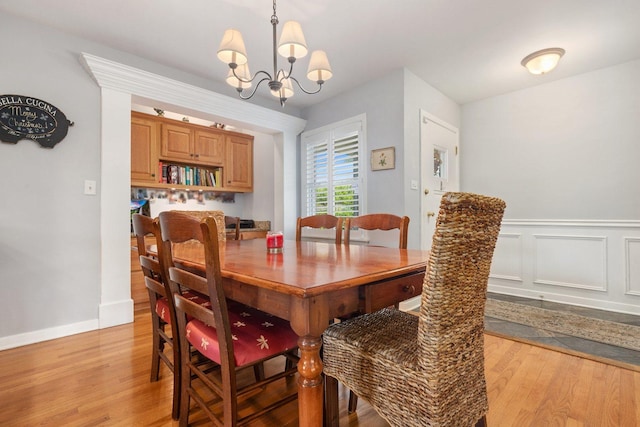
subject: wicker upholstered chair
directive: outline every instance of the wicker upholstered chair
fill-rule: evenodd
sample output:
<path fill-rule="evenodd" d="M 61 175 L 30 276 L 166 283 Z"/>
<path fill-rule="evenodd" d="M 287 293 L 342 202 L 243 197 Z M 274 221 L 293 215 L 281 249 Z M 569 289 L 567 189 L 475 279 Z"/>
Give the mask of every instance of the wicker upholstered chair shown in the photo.
<path fill-rule="evenodd" d="M 352 228 L 358 228 L 366 230 L 379 230 L 388 231 L 397 229 L 399 234 L 399 240 L 398 247 L 401 249 L 407 249 L 408 233 L 408 229 L 410 218 L 406 216 L 399 216 L 387 213 L 376 213 L 372 214 L 368 214 L 355 217 L 347 217 L 345 223 L 344 241 L 345 245 L 350 245 L 351 232 Z M 348 413 L 350 414 L 356 411 L 358 399 L 357 395 L 351 390 L 349 394 Z M 395 308 L 399 308 L 398 303 Z"/>
<path fill-rule="evenodd" d="M 226 225 L 225 216 L 223 211 L 215 210 L 208 210 L 206 211 L 179 211 L 179 212 L 187 214 L 201 220 L 206 217 L 213 217 L 216 223 L 217 228 L 218 232 L 218 241 L 222 242 L 226 241 Z"/>
<path fill-rule="evenodd" d="M 385 309 L 330 326 L 323 335 L 323 360 L 326 377 L 328 425 L 337 425 L 337 379 L 372 405 L 377 412 L 393 426 L 462 426 L 485 425 L 488 406 L 484 368 L 484 311 L 489 270 L 505 206 L 500 199 L 466 193 L 448 193 L 443 196 L 426 273 L 419 316 L 391 309 Z"/>
<path fill-rule="evenodd" d="M 298 217 L 296 229 L 296 241 L 300 241 L 302 238 L 302 230 L 306 227 L 314 228 L 335 229 L 335 243 L 340 244 L 342 240 L 342 234 L 343 218 L 325 214 L 315 215 L 304 217 Z"/>

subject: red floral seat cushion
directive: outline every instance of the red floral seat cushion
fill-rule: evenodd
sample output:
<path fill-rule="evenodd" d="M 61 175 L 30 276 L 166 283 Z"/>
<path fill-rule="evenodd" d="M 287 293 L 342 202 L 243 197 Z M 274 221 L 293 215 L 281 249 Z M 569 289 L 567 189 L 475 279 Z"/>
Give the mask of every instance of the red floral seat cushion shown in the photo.
<path fill-rule="evenodd" d="M 169 309 L 167 301 L 165 298 L 160 298 L 156 300 L 156 305 L 155 309 L 158 316 L 167 324 L 171 324 L 171 321 L 169 313 Z M 189 291 L 185 291 L 182 295 L 186 298 L 196 303 L 205 307 L 210 307 L 210 301 L 208 297 L 195 292 Z"/>
<path fill-rule="evenodd" d="M 252 308 L 231 300 L 227 300 L 228 310 L 234 349 L 235 363 L 238 367 L 296 348 L 298 337 L 292 330 L 288 321 Z M 198 351 L 211 360 L 220 364 L 220 356 L 216 330 L 198 320 L 191 320 L 187 325 L 186 335 L 188 340 Z"/>

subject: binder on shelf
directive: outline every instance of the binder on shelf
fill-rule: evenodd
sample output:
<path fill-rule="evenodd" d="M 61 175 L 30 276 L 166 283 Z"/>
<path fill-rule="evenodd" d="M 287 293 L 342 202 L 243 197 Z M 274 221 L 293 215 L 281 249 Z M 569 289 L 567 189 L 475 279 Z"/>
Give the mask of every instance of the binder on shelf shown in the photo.
<path fill-rule="evenodd" d="M 168 183 L 168 165 L 161 162 L 159 162 L 160 164 L 161 173 L 160 176 L 160 182 L 163 183 Z"/>

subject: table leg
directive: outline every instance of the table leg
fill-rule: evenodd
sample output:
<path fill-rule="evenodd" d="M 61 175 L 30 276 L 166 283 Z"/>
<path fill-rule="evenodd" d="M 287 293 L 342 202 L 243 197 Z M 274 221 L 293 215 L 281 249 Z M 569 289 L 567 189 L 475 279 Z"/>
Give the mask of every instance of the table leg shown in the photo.
<path fill-rule="evenodd" d="M 298 364 L 299 377 L 298 386 L 299 425 L 302 427 L 320 427 L 323 423 L 323 388 L 322 365 L 320 354 L 320 350 L 322 342 L 320 337 L 305 336 L 299 338 L 300 360 Z"/>
<path fill-rule="evenodd" d="M 291 315 L 290 320 L 292 328 L 299 336 L 298 343 L 300 351 L 298 387 L 299 427 L 321 427 L 323 423 L 323 378 L 322 374 L 323 366 L 320 355 L 322 343 L 321 337 L 329 322 L 329 309 L 328 298 L 325 294 L 311 298 L 302 298 L 292 297 L 290 303 Z"/>

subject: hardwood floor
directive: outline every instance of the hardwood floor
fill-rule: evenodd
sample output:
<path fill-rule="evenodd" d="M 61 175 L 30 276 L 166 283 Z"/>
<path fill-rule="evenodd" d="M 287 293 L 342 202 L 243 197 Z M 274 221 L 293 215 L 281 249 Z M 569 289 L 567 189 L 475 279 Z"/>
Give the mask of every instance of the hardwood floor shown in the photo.
<path fill-rule="evenodd" d="M 133 324 L 110 328 L 0 352 L 0 426 L 66 425 L 79 426 L 116 425 L 121 426 L 178 426 L 170 418 L 171 384 L 169 371 L 162 367 L 162 379 L 155 383 L 149 383 L 150 347 L 150 327 L 149 316 L 146 310 L 137 312 Z M 488 416 L 488 426 L 634 426 L 640 424 L 640 373 L 523 343 L 486 335 L 486 370 L 490 408 Z M 363 400 L 359 402 L 357 415 L 346 416 L 346 391 L 341 387 L 341 425 L 375 427 L 388 425 Z M 258 426 L 297 426 L 297 402 L 254 424 Z M 203 425 L 195 414 L 194 425 Z"/>

